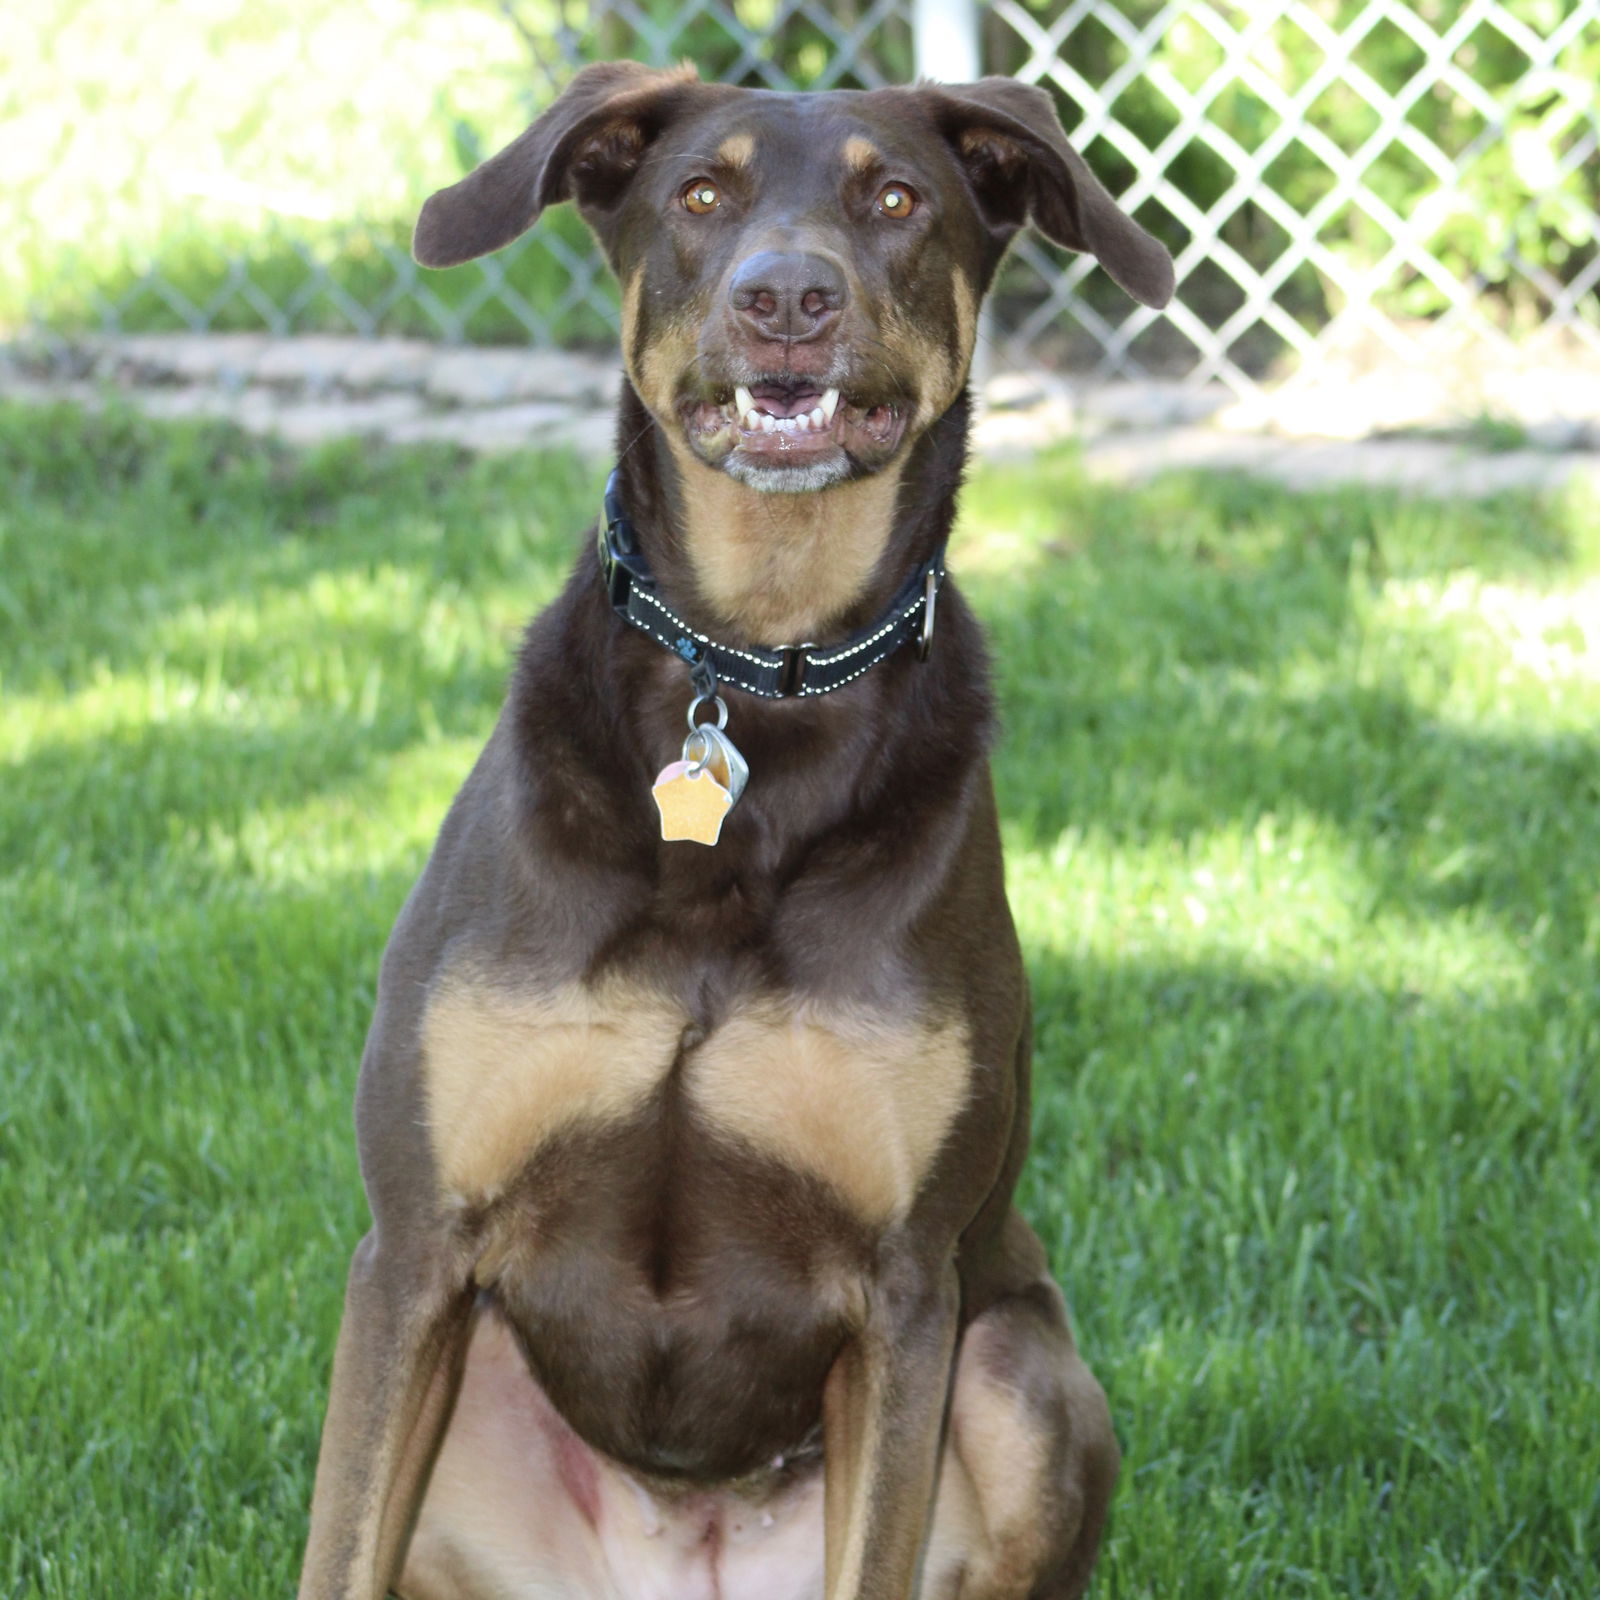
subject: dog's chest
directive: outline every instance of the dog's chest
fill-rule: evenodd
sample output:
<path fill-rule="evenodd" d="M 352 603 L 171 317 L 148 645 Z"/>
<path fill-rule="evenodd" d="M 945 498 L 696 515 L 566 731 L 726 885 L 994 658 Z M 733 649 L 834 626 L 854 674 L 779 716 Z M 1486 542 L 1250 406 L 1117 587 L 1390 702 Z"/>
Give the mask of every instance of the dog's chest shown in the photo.
<path fill-rule="evenodd" d="M 437 985 L 424 1014 L 421 1045 L 430 1138 L 443 1199 L 476 1206 L 494 1200 L 559 1137 L 659 1119 L 665 1101 L 681 1114 L 666 1120 L 712 1160 L 719 1145 L 765 1157 L 822 1182 L 865 1223 L 881 1226 L 905 1216 L 967 1097 L 970 1069 L 965 1028 L 958 1019 L 931 1020 L 772 994 L 749 995 L 705 1030 L 674 999 L 618 980 L 536 991 L 457 973 Z"/>

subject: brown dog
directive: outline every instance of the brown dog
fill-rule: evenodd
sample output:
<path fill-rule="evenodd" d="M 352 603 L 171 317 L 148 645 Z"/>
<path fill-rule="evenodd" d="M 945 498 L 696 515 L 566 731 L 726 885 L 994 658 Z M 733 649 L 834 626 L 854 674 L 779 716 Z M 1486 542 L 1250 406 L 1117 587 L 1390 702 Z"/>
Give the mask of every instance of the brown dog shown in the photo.
<path fill-rule="evenodd" d="M 1119 1459 L 1101 1390 L 1078 1356 L 1040 1245 L 1010 1204 L 1027 1139 L 1030 1030 L 1025 978 L 1006 902 L 987 754 L 991 713 L 979 629 L 942 572 L 969 422 L 965 387 L 980 300 L 1012 236 L 1029 221 L 1066 247 L 1092 252 L 1132 295 L 1157 306 L 1173 287 L 1167 253 L 1121 213 L 1067 144 L 1045 93 L 1007 81 L 800 96 L 746 91 L 625 64 L 591 67 L 511 146 L 425 206 L 415 244 L 424 265 L 451 265 L 507 244 L 553 202 L 575 199 L 622 283 L 626 372 L 602 544 L 528 633 L 499 725 L 457 799 L 388 947 L 356 1102 L 361 1156 L 375 1226 L 354 1254 L 322 1446 L 301 1595 L 326 1600 L 711 1600 L 1066 1600 L 1087 1585 Z M 685 707 L 728 724 L 683 741 Z"/>

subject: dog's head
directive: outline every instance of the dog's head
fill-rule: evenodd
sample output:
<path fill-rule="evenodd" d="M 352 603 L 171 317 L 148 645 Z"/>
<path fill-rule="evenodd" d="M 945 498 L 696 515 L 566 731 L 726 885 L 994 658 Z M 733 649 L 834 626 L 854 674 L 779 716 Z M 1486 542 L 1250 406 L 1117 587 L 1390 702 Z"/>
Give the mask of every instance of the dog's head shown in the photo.
<path fill-rule="evenodd" d="M 623 289 L 623 347 L 629 378 L 660 425 L 705 464 L 757 489 L 812 490 L 879 470 L 952 404 L 964 387 L 976 335 L 978 305 L 1011 239 L 1028 222 L 1064 247 L 1092 253 L 1131 296 L 1154 307 L 1169 300 L 1174 278 L 1169 254 L 1120 210 L 1068 143 L 1046 92 L 1000 77 L 965 85 L 787 95 L 698 82 L 691 68 L 663 71 L 617 62 L 588 67 L 514 143 L 424 204 L 413 249 L 423 266 L 447 267 L 501 248 L 529 228 L 545 206 L 571 198 L 599 239 Z"/>

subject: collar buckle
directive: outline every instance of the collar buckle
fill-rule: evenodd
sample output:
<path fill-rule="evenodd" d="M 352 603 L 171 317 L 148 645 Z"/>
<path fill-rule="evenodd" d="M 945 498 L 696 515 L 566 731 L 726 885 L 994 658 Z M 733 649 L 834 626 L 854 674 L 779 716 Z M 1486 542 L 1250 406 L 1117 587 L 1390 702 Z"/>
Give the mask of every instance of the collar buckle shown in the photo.
<path fill-rule="evenodd" d="M 916 659 L 920 662 L 926 662 L 930 657 L 934 638 L 937 598 L 939 590 L 939 576 L 936 565 L 930 567 L 925 580 L 923 598 L 923 613 L 921 625 L 915 646 Z"/>
<path fill-rule="evenodd" d="M 631 576 L 613 545 L 609 530 L 602 529 L 599 541 L 599 557 L 603 578 L 610 604 L 615 608 L 626 608 L 631 582 Z"/>
<path fill-rule="evenodd" d="M 637 538 L 621 504 L 618 472 L 615 468 L 608 479 L 603 497 L 597 532 L 598 558 L 609 601 L 614 608 L 626 610 L 631 586 L 642 574 L 634 570 L 637 563 Z"/>
<path fill-rule="evenodd" d="M 777 692 L 781 696 L 791 696 L 801 692 L 806 669 L 809 663 L 809 650 L 812 646 L 808 643 L 781 647 L 779 651 L 780 661 Z"/>

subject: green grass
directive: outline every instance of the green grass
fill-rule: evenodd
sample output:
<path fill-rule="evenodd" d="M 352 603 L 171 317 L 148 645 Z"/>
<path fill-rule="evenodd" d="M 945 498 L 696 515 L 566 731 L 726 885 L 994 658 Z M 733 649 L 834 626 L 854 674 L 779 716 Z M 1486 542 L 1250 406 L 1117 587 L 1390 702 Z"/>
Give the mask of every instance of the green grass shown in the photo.
<path fill-rule="evenodd" d="M 1228 479 L 1170 481 L 1133 494 L 1087 486 L 1069 454 L 975 478 L 955 564 L 990 623 L 1007 718 L 997 765 L 1013 896 L 1039 1003 L 1036 1151 L 1022 1192 L 1073 1298 L 1085 1347 L 1110 1391 L 1128 1461 L 1096 1593 L 1109 1598 L 1561 1596 L 1600 1594 L 1600 1184 L 1600 538 L 1593 504 L 1435 506 L 1357 494 L 1302 498 Z M 245 1597 L 291 1592 L 347 1255 L 365 1225 L 347 1113 L 379 948 L 449 799 L 492 721 L 518 625 L 553 593 L 592 509 L 594 478 L 571 463 L 335 448 L 300 456 L 221 430 L 0 410 L 0 1210 L 7 1331 L 0 1343 L 0 1592 L 19 1597 Z"/>
<path fill-rule="evenodd" d="M 565 209 L 490 263 L 447 273 L 418 272 L 409 261 L 409 235 L 422 201 L 514 136 L 553 96 L 516 24 L 483 0 L 254 0 L 145 0 L 124 7 L 79 0 L 39 0 L 0 10 L 0 135 L 16 217 L 0 235 L 0 333 L 31 322 L 71 332 L 107 321 L 127 331 L 189 328 L 368 331 L 435 336 L 456 328 L 475 341 L 525 341 L 530 327 L 508 302 L 523 301 L 534 328 L 556 343 L 615 342 L 614 328 L 600 308 L 616 298 L 608 278 L 585 292 L 587 268 L 574 280 L 566 262 L 593 254 L 587 231 Z M 551 0 L 517 0 L 516 19 L 547 56 L 556 53 L 557 9 Z"/>

